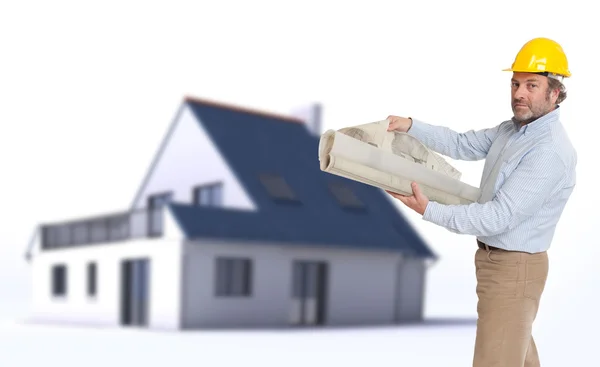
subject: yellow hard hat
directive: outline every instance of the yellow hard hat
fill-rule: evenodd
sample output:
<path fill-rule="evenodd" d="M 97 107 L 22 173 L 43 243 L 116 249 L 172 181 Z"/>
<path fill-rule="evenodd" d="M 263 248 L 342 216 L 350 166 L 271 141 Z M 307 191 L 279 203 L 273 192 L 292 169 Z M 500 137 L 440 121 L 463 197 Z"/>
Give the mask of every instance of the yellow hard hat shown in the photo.
<path fill-rule="evenodd" d="M 570 77 L 571 75 L 568 66 L 567 58 L 560 44 L 548 38 L 534 38 L 523 45 L 519 52 L 516 56 L 511 68 L 503 70 L 506 71 L 540 73 L 545 73 L 550 76 L 555 76 Z"/>

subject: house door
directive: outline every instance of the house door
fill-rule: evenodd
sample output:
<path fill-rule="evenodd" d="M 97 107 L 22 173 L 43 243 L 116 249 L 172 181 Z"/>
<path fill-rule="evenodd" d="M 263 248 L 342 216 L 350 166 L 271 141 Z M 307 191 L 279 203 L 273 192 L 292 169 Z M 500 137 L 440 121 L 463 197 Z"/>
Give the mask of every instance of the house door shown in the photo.
<path fill-rule="evenodd" d="M 326 310 L 327 288 L 328 269 L 327 264 L 322 262 L 302 261 L 295 261 L 293 264 L 293 273 L 291 323 L 295 325 L 321 325 L 325 323 Z"/>
<path fill-rule="evenodd" d="M 121 321 L 122 325 L 137 326 L 148 326 L 149 296 L 149 260 L 145 259 L 137 259 L 123 261 L 121 267 Z"/>

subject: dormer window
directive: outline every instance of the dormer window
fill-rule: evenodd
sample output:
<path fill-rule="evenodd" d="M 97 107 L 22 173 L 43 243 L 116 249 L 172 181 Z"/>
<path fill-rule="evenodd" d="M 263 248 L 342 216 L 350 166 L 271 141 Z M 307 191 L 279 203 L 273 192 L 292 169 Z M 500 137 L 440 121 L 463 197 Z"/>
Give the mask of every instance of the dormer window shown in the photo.
<path fill-rule="evenodd" d="M 212 183 L 198 186 L 194 188 L 193 197 L 193 201 L 194 205 L 203 206 L 221 206 L 223 203 L 223 183 Z"/>

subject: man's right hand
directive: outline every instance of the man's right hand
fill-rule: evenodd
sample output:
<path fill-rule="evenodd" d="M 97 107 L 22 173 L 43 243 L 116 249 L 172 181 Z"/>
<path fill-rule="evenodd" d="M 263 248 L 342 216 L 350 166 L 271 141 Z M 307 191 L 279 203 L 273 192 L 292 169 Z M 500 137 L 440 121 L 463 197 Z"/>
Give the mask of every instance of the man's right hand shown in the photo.
<path fill-rule="evenodd" d="M 413 119 L 396 116 L 391 115 L 386 118 L 389 122 L 388 131 L 396 131 L 405 132 L 405 133 L 411 128 L 412 124 L 412 120 Z"/>

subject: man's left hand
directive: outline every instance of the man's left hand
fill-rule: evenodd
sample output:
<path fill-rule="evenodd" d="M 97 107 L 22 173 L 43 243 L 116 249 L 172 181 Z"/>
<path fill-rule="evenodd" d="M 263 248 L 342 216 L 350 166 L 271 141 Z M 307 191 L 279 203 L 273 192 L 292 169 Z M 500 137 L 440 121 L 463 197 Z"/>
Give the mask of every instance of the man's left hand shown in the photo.
<path fill-rule="evenodd" d="M 429 200 L 422 192 L 416 182 L 412 182 L 411 185 L 413 191 L 413 195 L 409 196 L 399 194 L 386 190 L 389 194 L 403 202 L 407 206 L 415 211 L 420 214 L 423 215 L 429 202 Z"/>

